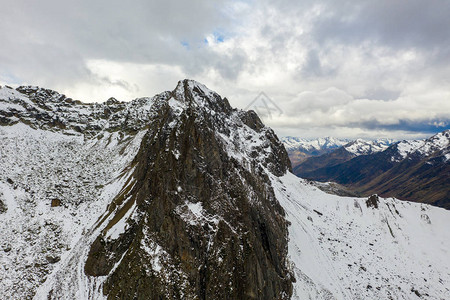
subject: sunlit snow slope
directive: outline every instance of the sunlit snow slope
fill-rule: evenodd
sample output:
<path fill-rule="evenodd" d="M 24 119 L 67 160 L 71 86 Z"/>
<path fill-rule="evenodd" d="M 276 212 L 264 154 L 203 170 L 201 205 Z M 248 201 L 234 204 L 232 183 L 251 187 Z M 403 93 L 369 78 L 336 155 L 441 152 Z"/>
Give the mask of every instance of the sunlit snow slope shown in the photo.
<path fill-rule="evenodd" d="M 428 205 L 390 199 L 379 198 L 378 207 L 367 205 L 367 199 L 343 197 L 327 194 L 289 173 L 279 178 L 272 176 L 272 181 L 277 197 L 287 214 L 287 218 L 291 223 L 289 230 L 289 252 L 297 281 L 294 285 L 293 299 L 450 299 L 450 211 Z"/>

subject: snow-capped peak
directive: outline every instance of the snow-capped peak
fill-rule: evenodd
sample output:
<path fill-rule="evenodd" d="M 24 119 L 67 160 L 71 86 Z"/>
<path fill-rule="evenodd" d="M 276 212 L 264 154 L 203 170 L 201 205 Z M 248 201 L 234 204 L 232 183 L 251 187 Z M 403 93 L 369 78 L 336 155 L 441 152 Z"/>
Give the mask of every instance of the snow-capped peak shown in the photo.
<path fill-rule="evenodd" d="M 362 139 L 358 139 L 345 145 L 344 148 L 349 152 L 353 154 L 358 156 L 361 155 L 366 155 L 386 150 L 392 143 L 392 141 L 390 140 L 381 139 L 372 141 L 366 141 Z"/>
<path fill-rule="evenodd" d="M 338 148 L 348 143 L 348 140 L 329 137 L 313 139 L 306 139 L 290 136 L 288 136 L 281 139 L 285 146 L 287 150 L 291 150 L 304 149 L 309 151 L 314 150 L 320 150 L 327 149 Z"/>
<path fill-rule="evenodd" d="M 0 105 L 11 105 L 6 109 L 0 108 L 0 209 L 0 235 L 3 239 L 0 248 L 0 299 L 94 299 L 138 297 L 197 298 L 207 297 L 276 299 L 299 299 L 408 299 L 420 293 L 434 299 L 448 298 L 449 268 L 447 251 L 449 247 L 448 214 L 446 210 L 389 199 L 376 199 L 376 208 L 366 199 L 344 198 L 324 193 L 309 183 L 288 172 L 290 165 L 285 149 L 272 130 L 264 125 L 255 113 L 231 109 L 226 100 L 195 81 L 183 80 L 174 91 L 125 103 L 110 99 L 109 103 L 88 105 L 74 102 L 50 92 L 41 103 L 35 92 L 48 93 L 43 89 L 29 89 L 30 93 L 5 90 L 0 92 Z M 331 138 L 323 138 L 309 145 L 322 147 L 341 142 Z M 67 135 L 65 129 L 86 125 L 80 134 Z M 433 143 L 441 148 L 446 142 L 438 136 Z M 359 140 L 352 145 L 365 144 Z"/>
<path fill-rule="evenodd" d="M 449 148 L 450 142 L 450 129 L 445 131 L 438 133 L 435 135 L 426 140 L 424 145 L 418 149 L 419 152 L 424 155 L 428 156 L 437 151 L 441 151 Z"/>
<path fill-rule="evenodd" d="M 416 154 L 422 157 L 430 156 L 436 153 L 441 152 L 440 154 L 446 156 L 450 151 L 450 129 L 442 132 L 438 133 L 427 139 L 423 140 L 415 140 L 407 141 L 405 140 L 400 142 L 396 145 L 397 149 L 398 155 L 392 157 L 392 161 L 400 161 L 404 159 L 409 155 Z"/>

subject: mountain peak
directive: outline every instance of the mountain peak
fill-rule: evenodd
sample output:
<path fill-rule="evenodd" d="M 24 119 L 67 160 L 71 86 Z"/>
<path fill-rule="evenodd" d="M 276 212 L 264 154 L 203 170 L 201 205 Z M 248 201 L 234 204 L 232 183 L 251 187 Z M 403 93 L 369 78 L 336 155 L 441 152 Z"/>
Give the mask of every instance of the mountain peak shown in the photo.
<path fill-rule="evenodd" d="M 358 156 L 361 155 L 366 155 L 386 150 L 391 144 L 392 143 L 390 140 L 386 140 L 380 139 L 381 140 L 367 141 L 359 138 L 343 146 L 349 152 L 353 154 Z"/>
<path fill-rule="evenodd" d="M 179 81 L 175 89 L 171 93 L 173 98 L 179 102 L 186 104 L 190 107 L 204 108 L 213 113 L 222 112 L 228 114 L 232 111 L 232 109 L 227 99 L 221 97 L 221 96 L 204 85 L 194 80 L 189 79 L 185 79 Z"/>
<path fill-rule="evenodd" d="M 401 161 L 408 157 L 414 156 L 419 157 L 446 156 L 450 151 L 450 128 L 434 135 L 427 139 L 417 140 L 405 140 L 400 142 L 395 145 L 396 153 L 392 157 L 392 161 L 400 162 Z"/>
<path fill-rule="evenodd" d="M 437 210 L 417 205 L 404 205 L 393 199 L 381 199 L 377 210 L 366 207 L 366 199 L 344 198 L 324 194 L 313 185 L 293 176 L 285 149 L 273 131 L 262 123 L 255 112 L 232 109 L 226 100 L 203 85 L 191 80 L 179 81 L 174 91 L 161 93 L 151 98 L 140 98 L 126 103 L 111 99 L 105 103 L 85 104 L 63 98 L 56 92 L 39 88 L 19 88 L 23 93 L 8 88 L 0 89 L 0 216 L 1 254 L 0 299 L 210 299 L 274 299 L 309 298 L 364 299 L 407 298 L 411 295 L 407 281 L 423 294 L 433 294 L 449 281 L 446 262 L 448 243 L 448 216 Z M 397 274 L 388 284 L 365 288 L 387 274 Z M 412 245 L 418 252 L 403 259 L 405 245 Z"/>

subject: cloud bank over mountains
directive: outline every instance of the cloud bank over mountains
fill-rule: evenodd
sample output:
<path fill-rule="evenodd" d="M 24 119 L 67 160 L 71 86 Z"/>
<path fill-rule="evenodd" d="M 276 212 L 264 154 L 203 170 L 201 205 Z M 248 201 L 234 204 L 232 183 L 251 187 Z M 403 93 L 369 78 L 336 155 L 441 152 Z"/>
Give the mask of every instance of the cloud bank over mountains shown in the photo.
<path fill-rule="evenodd" d="M 256 1 L 135 1 L 131 4 L 120 1 L 78 1 L 71 3 L 49 0 L 36 2 L 5 0 L 0 13 L 0 41 L 0 84 L 35 84 L 54 89 L 84 101 L 104 101 L 112 95 L 124 101 L 141 96 L 150 96 L 172 87 L 178 79 L 192 78 L 202 82 L 229 99 L 234 106 L 245 108 L 263 90 L 284 113 L 273 115 L 264 121 L 282 135 L 316 136 L 416 138 L 450 128 L 450 18 L 450 1 L 423 2 L 418 0 L 406 1 Z"/>

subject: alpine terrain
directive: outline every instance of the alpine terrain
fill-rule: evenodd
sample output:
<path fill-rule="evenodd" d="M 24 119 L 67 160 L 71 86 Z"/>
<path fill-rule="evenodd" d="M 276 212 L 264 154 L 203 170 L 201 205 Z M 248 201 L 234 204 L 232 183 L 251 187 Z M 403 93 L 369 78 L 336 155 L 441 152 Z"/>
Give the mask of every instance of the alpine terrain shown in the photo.
<path fill-rule="evenodd" d="M 382 139 L 373 141 L 367 141 L 360 139 L 346 143 L 342 146 L 331 149 L 326 153 L 311 157 L 306 158 L 305 160 L 296 165 L 293 169 L 293 173 L 301 177 L 306 173 L 320 168 L 333 166 L 350 160 L 355 157 L 362 155 L 367 155 L 382 151 L 388 148 L 394 141 Z M 289 156 L 292 162 L 295 160 L 295 157 Z"/>
<path fill-rule="evenodd" d="M 385 146 L 361 155 L 350 155 L 348 145 L 322 156 L 311 158 L 294 168 L 294 173 L 303 178 L 327 182 L 332 181 L 343 185 L 363 195 L 369 195 L 375 193 L 388 197 L 397 197 L 401 199 L 431 204 L 450 209 L 450 130 L 446 130 L 427 139 L 423 140 L 403 141 L 395 143 L 389 146 Z"/>
<path fill-rule="evenodd" d="M 331 152 L 344 145 L 350 141 L 346 140 L 337 139 L 332 137 L 328 137 L 315 139 L 303 139 L 303 138 L 287 136 L 282 138 L 281 139 L 287 151 L 293 166 L 294 167 L 310 157 L 314 157 Z"/>
<path fill-rule="evenodd" d="M 323 192 L 316 185 L 293 175 L 287 151 L 272 129 L 265 126 L 254 112 L 233 109 L 227 100 L 198 82 L 183 79 L 174 90 L 124 103 L 112 98 L 104 103 L 85 104 L 53 91 L 37 87 L 0 88 L 0 299 L 422 299 L 450 299 L 450 213 L 442 208 L 373 195 L 365 198 L 341 197 Z"/>

